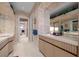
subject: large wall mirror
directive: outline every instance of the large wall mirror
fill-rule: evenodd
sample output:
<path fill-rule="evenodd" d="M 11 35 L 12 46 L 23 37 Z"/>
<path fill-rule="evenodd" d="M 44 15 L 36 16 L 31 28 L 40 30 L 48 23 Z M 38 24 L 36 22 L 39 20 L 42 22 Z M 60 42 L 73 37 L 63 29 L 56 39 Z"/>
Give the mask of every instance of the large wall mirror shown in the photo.
<path fill-rule="evenodd" d="M 61 36 L 74 37 L 74 38 L 78 38 L 79 35 L 79 19 L 78 19 L 78 14 L 79 14 L 78 3 L 76 3 L 72 5 L 71 10 L 70 7 L 67 7 L 67 10 L 66 9 L 64 9 L 61 11 L 59 13 L 57 12 L 56 15 L 54 14 L 51 15 L 51 19 L 50 19 L 50 32 L 51 32 L 51 34 L 54 34 L 54 35 L 59 35 L 59 36 L 61 35 Z M 76 8 L 73 7 L 74 5 Z M 63 13 L 63 11 L 65 12 Z M 58 13 L 58 15 L 57 14 Z M 69 10 L 68 9 L 69 9 Z M 68 11 L 67 10 L 68 10 Z"/>
<path fill-rule="evenodd" d="M 78 34 L 79 29 L 78 24 L 79 23 L 78 18 L 73 18 L 75 19 L 70 19 L 62 22 L 60 26 L 60 28 L 62 31 L 64 36 L 73 37 L 74 37 L 78 38 L 79 32 Z"/>

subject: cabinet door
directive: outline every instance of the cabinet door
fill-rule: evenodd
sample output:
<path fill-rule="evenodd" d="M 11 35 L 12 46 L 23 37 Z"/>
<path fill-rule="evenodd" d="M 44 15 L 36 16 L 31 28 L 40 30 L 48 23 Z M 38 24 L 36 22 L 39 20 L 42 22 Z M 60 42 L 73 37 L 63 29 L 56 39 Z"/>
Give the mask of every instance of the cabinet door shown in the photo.
<path fill-rule="evenodd" d="M 44 55 L 48 57 L 73 57 L 75 56 L 65 51 L 60 49 L 61 48 L 58 48 L 44 41 L 40 40 L 38 41 L 40 41 L 39 48 Z"/>
<path fill-rule="evenodd" d="M 51 57 L 53 57 L 55 52 L 54 53 L 54 49 L 52 45 L 48 43 L 44 42 L 45 46 L 44 44 L 45 48 L 45 52 L 46 56 Z"/>
<path fill-rule="evenodd" d="M 45 47 L 44 41 L 40 40 L 39 41 L 39 50 L 45 55 L 46 55 L 45 52 L 46 52 Z"/>
<path fill-rule="evenodd" d="M 41 47 L 39 47 L 41 51 L 45 56 L 49 56 L 50 57 L 54 56 L 54 53 L 53 46 L 48 43 L 44 42 L 45 41 L 40 40 L 40 44 L 38 45 Z"/>
<path fill-rule="evenodd" d="M 8 44 L 1 50 L 0 51 L 0 57 L 7 57 L 8 55 Z"/>
<path fill-rule="evenodd" d="M 75 56 L 63 50 L 53 46 L 54 52 L 54 56 L 57 57 L 73 57 Z"/>
<path fill-rule="evenodd" d="M 8 51 L 9 53 L 13 51 L 13 42 L 9 42 L 8 45 Z"/>

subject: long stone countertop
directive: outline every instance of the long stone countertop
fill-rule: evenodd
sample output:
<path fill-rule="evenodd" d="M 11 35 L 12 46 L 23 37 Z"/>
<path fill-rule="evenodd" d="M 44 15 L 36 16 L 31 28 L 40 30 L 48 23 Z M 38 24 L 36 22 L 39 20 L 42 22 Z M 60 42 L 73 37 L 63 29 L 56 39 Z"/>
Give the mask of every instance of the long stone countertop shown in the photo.
<path fill-rule="evenodd" d="M 49 34 L 44 34 L 40 35 L 43 36 L 48 37 L 48 38 L 57 40 L 63 42 L 73 45 L 78 46 L 78 39 L 74 38 L 72 38 L 64 36 L 57 36 Z"/>

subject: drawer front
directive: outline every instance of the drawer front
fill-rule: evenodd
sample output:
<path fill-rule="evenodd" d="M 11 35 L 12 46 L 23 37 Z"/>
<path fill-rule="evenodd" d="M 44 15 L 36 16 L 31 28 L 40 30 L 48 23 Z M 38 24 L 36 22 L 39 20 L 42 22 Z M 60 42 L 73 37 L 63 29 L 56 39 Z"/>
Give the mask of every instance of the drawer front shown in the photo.
<path fill-rule="evenodd" d="M 0 57 L 7 57 L 9 52 L 8 51 L 8 44 L 1 50 L 0 51 Z"/>
<path fill-rule="evenodd" d="M 68 51 L 77 55 L 78 51 L 77 53 L 78 47 L 73 45 L 72 45 L 62 42 L 58 41 L 54 39 L 51 39 L 46 37 L 40 36 L 39 38 L 48 42 L 50 42 L 50 43 L 62 48 Z"/>
<path fill-rule="evenodd" d="M 39 48 L 44 55 L 48 57 L 73 57 L 75 56 L 61 49 L 50 44 L 44 41 L 40 40 L 39 41 Z"/>
<path fill-rule="evenodd" d="M 45 45 L 43 41 L 39 40 L 39 50 L 43 53 L 47 52 L 46 51 L 45 48 Z"/>
<path fill-rule="evenodd" d="M 57 57 L 73 57 L 75 56 L 65 51 L 58 48 L 54 46 L 53 45 L 54 52 L 54 56 Z"/>
<path fill-rule="evenodd" d="M 9 42 L 8 45 L 8 52 L 11 53 L 9 52 L 13 51 L 13 42 Z"/>
<path fill-rule="evenodd" d="M 45 41 L 40 40 L 39 48 L 44 55 L 47 56 L 51 57 L 54 56 L 54 52 L 52 48 L 53 48 L 53 46 L 48 44 L 49 43 L 43 42 Z"/>
<path fill-rule="evenodd" d="M 9 42 L 8 44 L 3 47 L 0 51 L 0 57 L 7 57 L 12 50 L 13 52 L 13 42 Z"/>
<path fill-rule="evenodd" d="M 72 45 L 62 42 L 54 40 L 52 40 L 51 43 L 55 45 L 68 51 L 72 53 L 77 54 L 77 48 L 79 47 Z"/>

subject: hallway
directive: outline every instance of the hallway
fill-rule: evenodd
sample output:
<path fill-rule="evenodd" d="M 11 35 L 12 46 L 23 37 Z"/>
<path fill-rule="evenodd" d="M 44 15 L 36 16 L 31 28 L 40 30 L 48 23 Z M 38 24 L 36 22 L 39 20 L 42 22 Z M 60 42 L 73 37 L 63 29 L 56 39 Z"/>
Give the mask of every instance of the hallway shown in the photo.
<path fill-rule="evenodd" d="M 22 36 L 21 36 L 18 42 L 16 42 L 18 43 L 14 45 L 14 52 L 10 54 L 10 57 L 16 56 L 23 57 L 43 57 L 43 56 L 39 51 L 37 47 L 34 43 L 35 42 L 30 42 L 27 40 L 29 39 L 24 36 L 24 35 Z"/>
<path fill-rule="evenodd" d="M 0 2 L 0 57 L 45 57 L 43 56 L 50 57 L 78 57 L 79 55 L 79 17 L 78 19 L 79 13 L 79 9 L 78 7 L 79 3 L 77 2 L 50 2 L 52 3 L 48 2 Z"/>

